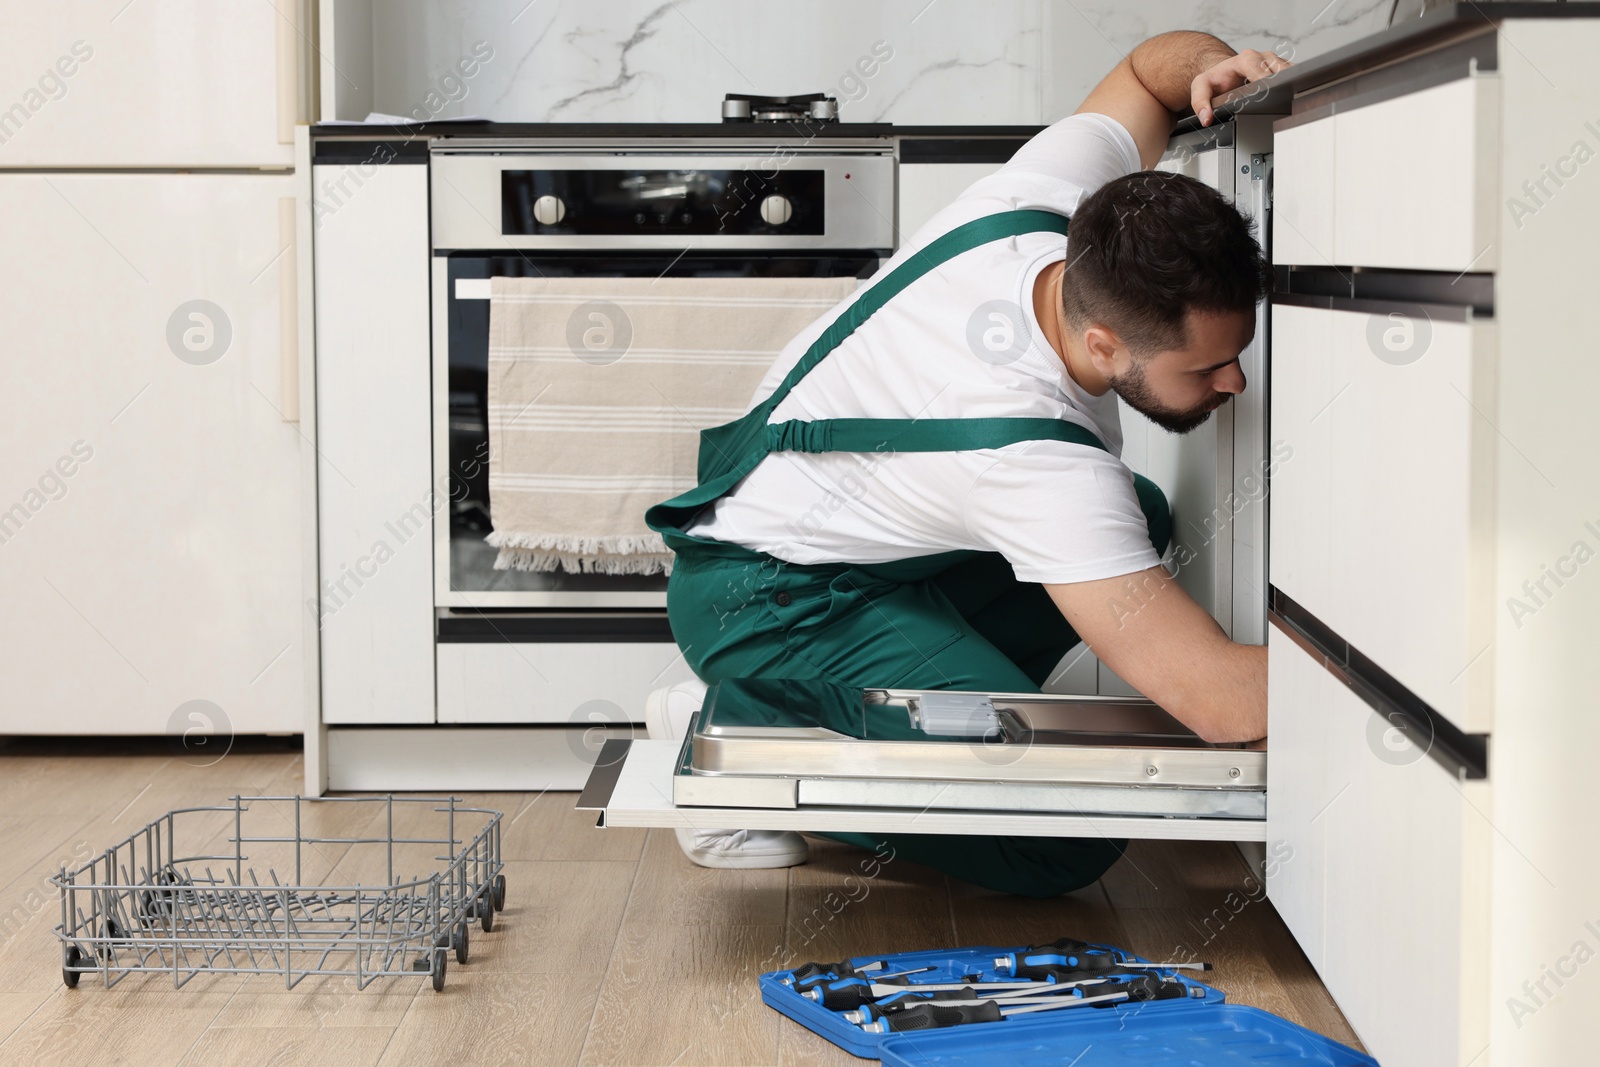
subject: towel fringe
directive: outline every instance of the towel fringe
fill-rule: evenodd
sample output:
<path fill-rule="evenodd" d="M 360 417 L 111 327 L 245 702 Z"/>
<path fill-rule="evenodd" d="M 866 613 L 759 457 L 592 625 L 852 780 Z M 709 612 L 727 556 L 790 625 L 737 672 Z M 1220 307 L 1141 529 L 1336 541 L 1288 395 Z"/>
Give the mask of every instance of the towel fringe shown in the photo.
<path fill-rule="evenodd" d="M 594 573 L 617 575 L 639 575 L 670 574 L 673 555 L 658 533 L 589 537 L 562 535 L 494 532 L 485 538 L 485 542 L 500 549 L 493 569 L 543 572 Z"/>
<path fill-rule="evenodd" d="M 617 575 L 670 575 L 672 557 L 630 556 L 578 556 L 516 548 L 501 548 L 493 569 L 541 572 L 594 573 Z"/>

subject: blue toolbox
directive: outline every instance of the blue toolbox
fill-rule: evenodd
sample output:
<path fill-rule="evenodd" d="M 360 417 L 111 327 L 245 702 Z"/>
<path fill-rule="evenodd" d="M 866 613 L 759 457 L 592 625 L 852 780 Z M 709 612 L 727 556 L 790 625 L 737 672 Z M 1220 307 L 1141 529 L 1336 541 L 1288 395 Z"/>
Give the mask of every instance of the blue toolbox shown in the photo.
<path fill-rule="evenodd" d="M 1114 947 L 1063 938 L 1047 944 L 1015 947 L 976 946 L 853 958 L 835 963 L 811 963 L 759 976 L 763 1002 L 856 1056 L 881 1060 L 885 1067 L 944 1067 L 1144 1065 L 1196 1066 L 1246 1064 L 1256 1067 L 1309 1063 L 1332 1067 L 1377 1067 L 1375 1060 L 1260 1009 L 1226 1003 L 1225 994 L 1188 976 L 1205 964 L 1156 964 Z"/>

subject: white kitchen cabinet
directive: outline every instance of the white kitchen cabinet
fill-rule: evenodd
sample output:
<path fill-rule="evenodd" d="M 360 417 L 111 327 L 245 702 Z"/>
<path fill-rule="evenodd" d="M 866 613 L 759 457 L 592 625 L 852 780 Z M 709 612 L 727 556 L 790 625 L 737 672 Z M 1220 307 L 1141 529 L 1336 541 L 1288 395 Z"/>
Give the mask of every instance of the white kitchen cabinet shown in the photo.
<path fill-rule="evenodd" d="M 1340 787 L 1329 785 L 1334 773 L 1327 760 L 1327 718 L 1316 705 L 1316 691 L 1321 682 L 1316 672 L 1324 669 L 1275 629 L 1268 627 L 1268 676 L 1269 729 L 1267 849 L 1278 861 L 1268 871 L 1268 888 L 1276 909 L 1314 967 L 1323 968 L 1325 947 L 1326 859 L 1323 815 Z"/>
<path fill-rule="evenodd" d="M 1570 1061 L 1590 1046 L 1600 995 L 1586 973 L 1600 935 L 1592 904 L 1600 867 L 1585 815 L 1596 807 L 1592 754 L 1600 744 L 1600 682 L 1593 650 L 1600 591 L 1589 570 L 1600 553 L 1600 472 L 1586 443 L 1600 367 L 1588 354 L 1594 261 L 1584 235 L 1600 231 L 1600 187 L 1586 177 L 1599 135 L 1588 102 L 1600 98 L 1600 20 L 1566 18 L 1555 4 L 1492 24 L 1461 12 L 1454 42 L 1407 65 L 1391 56 L 1371 72 L 1348 69 L 1294 97 L 1302 113 L 1278 125 L 1276 218 L 1320 217 L 1320 155 L 1287 147 L 1315 128 L 1337 159 L 1331 254 L 1314 259 L 1278 232 L 1279 265 L 1295 264 L 1273 301 L 1273 434 L 1296 451 L 1275 473 L 1270 500 L 1271 573 L 1283 622 L 1342 663 L 1337 669 L 1375 703 L 1407 708 L 1401 731 L 1377 715 L 1316 657 L 1274 632 L 1270 649 L 1268 846 L 1295 850 L 1269 877 L 1270 896 L 1363 1041 L 1385 1066 L 1518 1067 Z M 1476 307 L 1430 314 L 1428 343 L 1414 359 L 1380 342 L 1396 300 Z M 1414 962 L 1416 982 L 1397 994 L 1372 951 Z M 1406 92 L 1408 76 L 1429 85 L 1449 72 L 1443 53 L 1460 44 L 1458 79 Z M 1330 105 L 1338 114 L 1303 121 Z"/>
<path fill-rule="evenodd" d="M 299 732 L 304 722 L 302 661 L 300 431 L 295 415 L 295 342 L 280 331 L 284 285 L 294 285 L 292 177 L 234 175 L 0 174 L 0 231 L 7 235 L 0 312 L 9 332 L 0 388 L 0 579 L 7 605 L 0 623 L 0 733 L 157 734 L 197 729 Z"/>
<path fill-rule="evenodd" d="M 1275 471 L 1273 583 L 1463 730 L 1484 733 L 1492 722 L 1493 676 L 1482 656 L 1494 626 L 1491 589 L 1494 486 L 1495 328 L 1492 321 L 1465 317 L 1465 310 L 1372 302 L 1354 310 L 1279 303 L 1274 315 L 1274 433 L 1293 453 Z"/>
<path fill-rule="evenodd" d="M 1384 1064 L 1466 1063 L 1481 1048 L 1487 1033 L 1486 1019 L 1471 1007 L 1487 997 L 1486 972 L 1466 964 L 1488 939 L 1489 907 L 1485 884 L 1492 831 L 1485 817 L 1491 787 L 1484 781 L 1460 782 L 1344 684 L 1319 660 L 1276 629 L 1269 636 L 1271 690 L 1268 835 L 1269 853 L 1280 858 L 1267 880 L 1271 898 L 1369 1051 Z"/>
<path fill-rule="evenodd" d="M 1276 180 L 1274 260 L 1279 266 L 1336 264 L 1361 267 L 1485 272 L 1495 270 L 1498 196 L 1499 80 L 1490 74 L 1458 80 L 1363 106 L 1331 105 L 1279 123 L 1275 132 Z"/>
<path fill-rule="evenodd" d="M 1460 271 L 1495 270 L 1499 82 L 1492 74 L 1461 79 L 1334 115 L 1334 262 L 1359 266 Z"/>
<path fill-rule="evenodd" d="M 294 126 L 309 114 L 310 0 L 218 4 L 201 0 L 67 0 L 48 4 L 7 3 L 0 43 L 0 67 L 9 73 L 0 101 L 0 168 L 69 168 L 292 167 Z"/>
<path fill-rule="evenodd" d="M 1334 263 L 1334 124 L 1331 117 L 1296 124 L 1282 123 L 1273 138 L 1275 196 L 1273 218 L 1272 260 L 1279 265 L 1322 265 Z"/>
<path fill-rule="evenodd" d="M 1332 601 L 1331 487 L 1331 408 L 1350 387 L 1333 360 L 1333 319 L 1328 311 L 1307 307 L 1276 305 L 1272 315 L 1273 368 L 1270 413 L 1274 446 L 1283 457 L 1273 470 L 1271 482 L 1271 525 L 1270 583 L 1314 611 Z"/>
<path fill-rule="evenodd" d="M 439 723 L 533 723 L 566 725 L 605 722 L 624 724 L 641 719 L 645 701 L 652 690 L 695 678 L 678 647 L 671 641 L 628 643 L 594 642 L 447 642 L 437 645 Z"/>
<path fill-rule="evenodd" d="M 320 619 L 323 721 L 330 724 L 427 723 L 435 720 L 433 561 L 434 510 L 449 505 L 444 491 L 433 492 L 430 426 L 428 174 L 424 156 L 397 156 L 366 146 L 355 162 L 314 164 L 315 233 Z"/>
<path fill-rule="evenodd" d="M 979 180 L 996 172 L 1004 164 L 997 163 L 945 163 L 927 164 L 903 163 L 897 170 L 896 233 L 898 242 L 905 243 L 931 218 L 950 204 L 966 189 Z"/>

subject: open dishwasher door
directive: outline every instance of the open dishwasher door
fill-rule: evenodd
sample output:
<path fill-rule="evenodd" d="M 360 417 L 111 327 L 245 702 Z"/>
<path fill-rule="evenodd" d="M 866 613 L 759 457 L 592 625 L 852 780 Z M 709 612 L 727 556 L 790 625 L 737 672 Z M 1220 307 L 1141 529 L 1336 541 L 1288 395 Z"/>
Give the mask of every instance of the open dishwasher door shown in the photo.
<path fill-rule="evenodd" d="M 810 680 L 728 680 L 711 687 L 683 742 L 607 740 L 577 806 L 599 811 L 602 826 L 721 827 L 801 830 L 1191 839 L 1258 841 L 1265 840 L 1266 752 L 1206 743 L 1149 700 L 1143 698 L 854 688 Z"/>

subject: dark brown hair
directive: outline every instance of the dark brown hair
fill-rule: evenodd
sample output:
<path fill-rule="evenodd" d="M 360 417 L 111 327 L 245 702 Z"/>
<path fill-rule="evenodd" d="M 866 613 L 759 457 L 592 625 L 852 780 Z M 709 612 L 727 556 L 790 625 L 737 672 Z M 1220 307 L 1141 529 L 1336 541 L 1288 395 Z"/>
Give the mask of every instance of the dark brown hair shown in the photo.
<path fill-rule="evenodd" d="M 1077 329 L 1096 322 L 1115 331 L 1134 353 L 1142 355 L 1186 346 L 1185 316 L 1190 309 L 1210 312 L 1251 311 L 1270 288 L 1270 268 L 1253 235 L 1253 224 L 1211 187 L 1183 175 L 1143 170 L 1114 180 L 1084 199 L 1070 221 L 1063 303 L 1067 321 Z"/>

